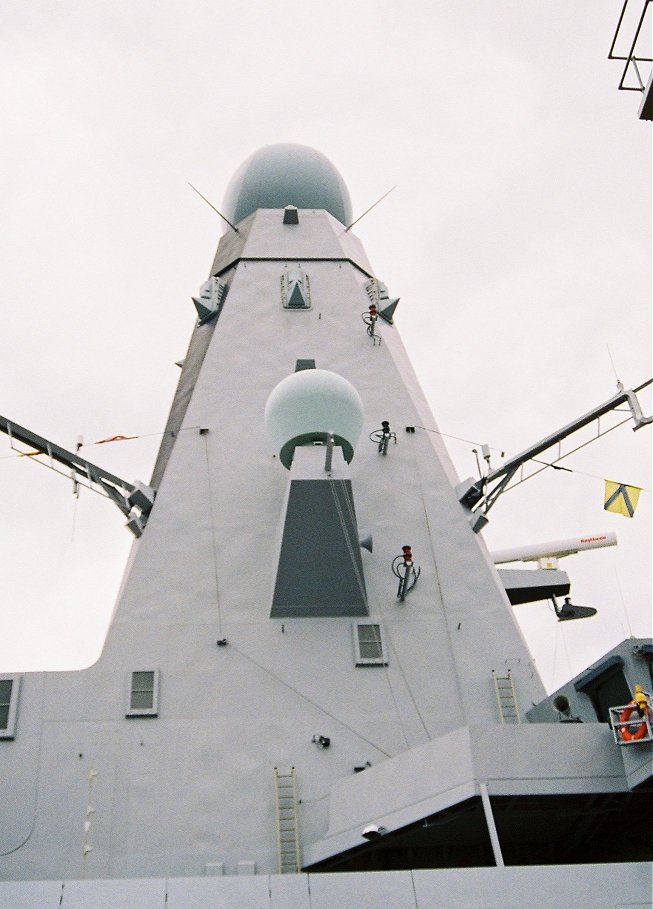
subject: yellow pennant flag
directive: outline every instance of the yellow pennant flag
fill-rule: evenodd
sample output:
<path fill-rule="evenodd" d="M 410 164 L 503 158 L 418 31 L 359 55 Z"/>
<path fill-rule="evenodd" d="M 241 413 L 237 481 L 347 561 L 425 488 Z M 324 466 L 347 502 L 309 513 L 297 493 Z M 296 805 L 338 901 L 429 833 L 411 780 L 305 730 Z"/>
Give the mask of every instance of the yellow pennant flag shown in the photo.
<path fill-rule="evenodd" d="M 627 516 L 632 518 L 636 509 L 641 491 L 641 488 L 618 483 L 613 481 L 605 480 L 604 510 Z"/>

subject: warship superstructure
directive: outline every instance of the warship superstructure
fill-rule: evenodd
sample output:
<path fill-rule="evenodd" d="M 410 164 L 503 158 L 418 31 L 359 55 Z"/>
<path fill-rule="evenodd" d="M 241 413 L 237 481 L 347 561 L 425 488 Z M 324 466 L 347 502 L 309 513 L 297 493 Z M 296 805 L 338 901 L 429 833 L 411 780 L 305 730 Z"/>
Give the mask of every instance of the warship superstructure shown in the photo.
<path fill-rule="evenodd" d="M 503 576 L 483 542 L 478 484 L 459 482 L 431 415 L 393 321 L 398 302 L 376 274 L 353 231 L 349 193 L 339 173 L 323 155 L 302 145 L 265 147 L 248 159 L 232 180 L 221 210 L 228 222 L 209 273 L 195 300 L 197 318 L 150 483 L 123 485 L 77 464 L 126 514 L 135 539 L 103 652 L 95 665 L 83 671 L 0 676 L 0 781 L 0 906 L 264 907 L 388 906 L 439 907 L 649 905 L 651 882 L 651 733 L 649 717 L 622 717 L 636 685 L 652 690 L 652 640 L 630 639 L 548 697 L 514 617 L 511 603 L 565 595 L 569 579 L 554 566 Z"/>

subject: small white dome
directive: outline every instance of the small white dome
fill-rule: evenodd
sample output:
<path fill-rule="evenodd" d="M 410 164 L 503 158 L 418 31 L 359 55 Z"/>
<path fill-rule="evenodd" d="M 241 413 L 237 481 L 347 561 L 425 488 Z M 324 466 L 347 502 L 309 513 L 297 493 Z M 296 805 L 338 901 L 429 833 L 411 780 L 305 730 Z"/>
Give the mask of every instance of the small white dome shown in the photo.
<path fill-rule="evenodd" d="M 295 446 L 325 440 L 332 434 L 336 443 L 342 447 L 345 460 L 350 463 L 363 425 L 363 406 L 357 391 L 348 381 L 333 372 L 317 369 L 305 369 L 294 373 L 283 379 L 271 392 L 265 407 L 265 423 L 268 434 L 285 468 L 290 468 Z"/>

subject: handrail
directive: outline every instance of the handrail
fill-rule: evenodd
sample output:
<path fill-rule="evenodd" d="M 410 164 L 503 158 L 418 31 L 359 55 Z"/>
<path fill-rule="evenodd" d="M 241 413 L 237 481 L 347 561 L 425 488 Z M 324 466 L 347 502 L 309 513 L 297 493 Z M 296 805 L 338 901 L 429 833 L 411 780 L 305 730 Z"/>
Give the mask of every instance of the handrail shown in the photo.
<path fill-rule="evenodd" d="M 624 2 L 614 35 L 608 56 L 608 59 L 625 61 L 625 65 L 618 88 L 619 90 L 644 92 L 646 87 L 641 77 L 637 63 L 642 62 L 653 63 L 653 57 L 640 57 L 635 55 L 635 50 L 641 31 L 646 13 L 652 0 L 643 0 L 643 5 L 636 30 L 627 56 L 617 55 L 614 51 L 629 1 L 624 0 Z M 632 62 L 639 85 L 635 86 L 625 86 L 625 81 L 627 73 Z"/>

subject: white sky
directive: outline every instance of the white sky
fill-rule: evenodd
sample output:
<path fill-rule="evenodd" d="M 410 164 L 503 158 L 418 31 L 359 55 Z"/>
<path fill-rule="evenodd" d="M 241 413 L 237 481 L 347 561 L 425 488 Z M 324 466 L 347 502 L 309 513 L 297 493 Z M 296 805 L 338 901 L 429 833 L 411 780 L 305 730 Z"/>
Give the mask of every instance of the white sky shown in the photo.
<path fill-rule="evenodd" d="M 621 380 L 630 388 L 651 376 L 651 126 L 636 119 L 640 95 L 616 91 L 622 69 L 606 57 L 621 5 L 617 0 L 481 0 L 274 2 L 2 0 L 0 41 L 1 187 L 0 413 L 67 447 L 121 433 L 145 438 L 82 450 L 85 456 L 128 480 L 148 480 L 184 354 L 195 317 L 190 298 L 206 278 L 221 230 L 219 219 L 187 186 L 189 179 L 218 205 L 233 171 L 262 144 L 297 141 L 318 148 L 336 164 L 349 187 L 356 216 L 395 183 L 398 188 L 356 227 L 379 277 L 401 301 L 397 321 L 442 432 L 515 453 L 612 395 L 616 381 L 607 345 Z M 545 684 L 551 690 L 628 635 L 651 635 L 651 432 L 624 427 L 564 461 L 575 473 L 549 471 L 500 499 L 484 534 L 491 550 L 614 529 L 620 547 L 572 557 L 561 564 L 571 574 L 573 601 L 600 608 L 593 620 L 558 624 L 545 602 L 517 608 Z M 0 554 L 3 584 L 0 611 L 0 671 L 80 667 L 93 662 L 100 650 L 132 538 L 115 506 L 87 491 L 76 502 L 69 482 L 13 453 L 0 439 Z M 646 487 L 634 520 L 602 512 L 603 477 Z M 462 478 L 476 473 L 472 444 L 450 440 L 449 448 Z M 651 413 L 651 389 L 640 396 L 645 412 Z"/>

